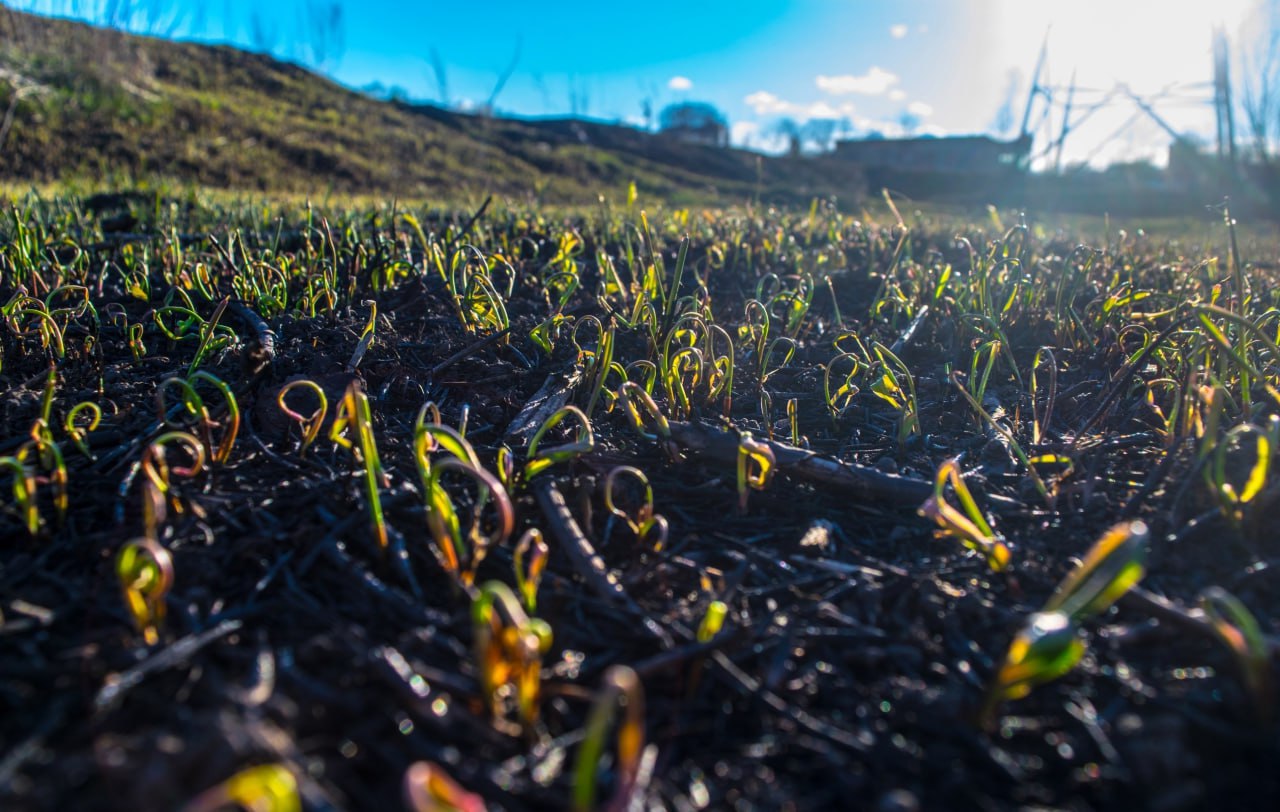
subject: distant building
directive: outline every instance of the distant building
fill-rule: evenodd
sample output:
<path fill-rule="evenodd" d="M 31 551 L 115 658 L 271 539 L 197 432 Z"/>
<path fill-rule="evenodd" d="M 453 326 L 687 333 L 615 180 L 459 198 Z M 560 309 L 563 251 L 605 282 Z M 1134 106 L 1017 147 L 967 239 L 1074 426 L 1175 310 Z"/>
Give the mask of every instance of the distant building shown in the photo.
<path fill-rule="evenodd" d="M 922 137 L 902 139 L 871 138 L 860 140 L 843 140 L 836 143 L 835 154 L 871 170 L 988 176 L 1025 171 L 1028 165 L 1032 141 L 1030 134 L 1011 141 L 1002 141 L 983 136 L 941 137 Z"/>

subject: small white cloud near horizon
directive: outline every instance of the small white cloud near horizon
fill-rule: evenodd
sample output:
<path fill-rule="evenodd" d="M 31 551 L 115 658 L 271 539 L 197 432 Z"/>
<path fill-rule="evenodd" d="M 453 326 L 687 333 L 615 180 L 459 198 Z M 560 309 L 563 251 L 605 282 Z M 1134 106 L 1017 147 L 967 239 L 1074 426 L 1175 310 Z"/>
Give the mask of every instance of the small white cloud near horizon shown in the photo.
<path fill-rule="evenodd" d="M 749 146 L 753 142 L 760 132 L 760 123 L 752 121 L 736 121 L 731 124 L 730 131 L 730 143 L 736 146 Z"/>
<path fill-rule="evenodd" d="M 888 93 L 887 97 L 890 101 L 899 102 L 905 100 L 907 97 L 907 93 L 903 90 L 899 88 L 895 88 Z"/>
<path fill-rule="evenodd" d="M 908 34 L 909 28 L 906 24 L 895 24 L 890 27 L 889 32 L 893 39 L 903 39 Z"/>
<path fill-rule="evenodd" d="M 687 91 L 693 88 L 693 83 L 688 77 L 682 76 L 673 76 L 667 83 L 668 88 L 675 91 Z"/>
<path fill-rule="evenodd" d="M 853 116 L 856 108 L 852 102 L 845 101 L 834 106 L 825 99 L 810 103 L 799 103 L 785 100 L 768 91 L 760 90 L 745 97 L 744 102 L 759 116 L 786 116 L 802 122 L 812 119 L 836 119 Z"/>
<path fill-rule="evenodd" d="M 859 94 L 864 95 L 882 95 L 890 91 L 899 81 L 899 77 L 895 74 L 877 66 L 872 66 L 865 74 L 859 75 L 846 74 L 833 76 L 819 75 L 815 77 L 815 84 L 820 90 L 831 95 Z"/>
<path fill-rule="evenodd" d="M 920 118 L 927 118 L 933 115 L 935 109 L 930 105 L 921 101 L 914 101 L 907 106 L 907 112 Z"/>
<path fill-rule="evenodd" d="M 767 91 L 759 90 L 745 97 L 744 102 L 754 110 L 757 115 L 782 114 L 788 112 L 792 105 Z"/>

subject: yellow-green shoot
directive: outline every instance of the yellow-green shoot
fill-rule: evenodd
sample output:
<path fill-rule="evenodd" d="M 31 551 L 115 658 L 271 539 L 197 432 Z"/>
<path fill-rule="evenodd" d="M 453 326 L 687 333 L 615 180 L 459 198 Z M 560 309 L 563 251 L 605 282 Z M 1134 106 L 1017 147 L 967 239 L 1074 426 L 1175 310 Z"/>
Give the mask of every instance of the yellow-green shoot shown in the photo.
<path fill-rule="evenodd" d="M 541 693 L 541 661 L 553 642 L 551 629 L 544 621 L 528 616 L 510 588 L 498 581 L 488 581 L 480 587 L 472 603 L 473 646 L 483 700 L 496 721 L 505 720 L 508 704 L 513 701 L 519 723 L 526 728 L 536 722 L 540 711 Z"/>
<path fill-rule="evenodd" d="M 324 391 L 317 383 L 309 379 L 297 379 L 282 386 L 277 396 L 277 403 L 281 411 L 294 421 L 299 424 L 302 434 L 298 455 L 305 456 L 306 451 L 318 436 L 328 411 L 328 401 Z M 304 415 L 287 405 L 286 397 L 296 389 L 306 389 L 317 399 L 317 405 L 310 415 Z"/>
<path fill-rule="evenodd" d="M 607 510 L 624 521 L 640 543 L 651 545 L 653 550 L 660 551 L 665 544 L 668 534 L 668 524 L 666 518 L 654 512 L 653 490 L 650 483 L 643 471 L 632 466 L 619 466 L 610 470 L 606 476 L 604 484 L 604 499 Z M 617 503 L 618 478 L 624 476 L 638 481 L 643 489 L 643 499 L 637 507 L 630 511 L 620 508 Z"/>
<path fill-rule="evenodd" d="M 1002 571 L 1009 564 L 1011 554 L 1003 539 L 996 534 L 982 513 L 964 482 L 957 462 L 953 459 L 943 462 L 935 476 L 934 493 L 918 510 L 919 515 L 935 522 L 939 529 L 934 532 L 937 537 L 955 537 L 967 548 L 983 556 L 993 572 Z M 945 498 L 945 489 L 950 484 L 960 504 L 960 508 L 953 507 Z"/>
<path fill-rule="evenodd" d="M 737 460 L 737 486 L 739 497 L 739 511 L 744 515 L 747 511 L 748 497 L 750 490 L 764 490 L 772 479 L 776 468 L 776 460 L 772 450 L 768 444 L 755 440 L 749 432 L 743 432 L 739 438 Z"/>
<path fill-rule="evenodd" d="M 116 572 L 126 607 L 137 630 L 149 647 L 158 644 L 166 612 L 166 597 L 173 583 L 175 573 L 169 551 L 151 538 L 136 538 L 123 545 L 116 559 Z"/>
<path fill-rule="evenodd" d="M 572 808 L 577 812 L 590 812 L 596 808 L 596 781 L 609 728 L 616 727 L 617 788 L 608 808 L 628 809 L 636 786 L 645 745 L 643 687 L 636 672 L 626 665 L 610 666 L 605 673 L 603 683 L 587 719 L 584 738 L 579 748 L 574 770 Z M 616 719 L 619 709 L 624 713 L 621 720 Z"/>
<path fill-rule="evenodd" d="M 380 549 L 386 550 L 389 543 L 382 508 L 379 488 L 387 485 L 388 478 L 381 465 L 373 432 L 371 411 L 368 399 L 358 382 L 353 382 L 347 389 L 338 407 L 330 432 L 330 439 L 339 445 L 350 450 L 362 469 L 372 526 Z"/>
<path fill-rule="evenodd" d="M 1200 605 L 1215 634 L 1231 652 L 1236 661 L 1241 679 L 1254 704 L 1259 720 L 1264 723 L 1269 722 L 1274 714 L 1275 700 L 1270 648 L 1255 617 L 1239 599 L 1222 588 L 1215 586 L 1207 589 L 1201 594 Z"/>
<path fill-rule="evenodd" d="M 267 764 L 242 770 L 218 785 L 202 793 L 184 807 L 182 812 L 216 812 L 231 806 L 252 812 L 301 812 L 302 806 L 296 778 L 289 768 L 281 764 Z"/>

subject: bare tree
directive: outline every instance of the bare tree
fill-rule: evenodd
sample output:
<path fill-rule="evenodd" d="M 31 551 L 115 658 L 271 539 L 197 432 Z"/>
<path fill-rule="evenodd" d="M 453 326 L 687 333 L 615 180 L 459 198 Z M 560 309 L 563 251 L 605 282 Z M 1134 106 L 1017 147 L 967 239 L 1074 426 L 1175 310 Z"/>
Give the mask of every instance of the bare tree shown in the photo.
<path fill-rule="evenodd" d="M 1258 27 L 1260 33 L 1254 43 L 1245 45 L 1240 49 L 1241 79 L 1240 103 L 1256 157 L 1260 162 L 1269 163 L 1275 158 L 1277 142 L 1280 137 L 1280 2 L 1272 0 L 1257 12 L 1262 16 L 1262 25 Z"/>

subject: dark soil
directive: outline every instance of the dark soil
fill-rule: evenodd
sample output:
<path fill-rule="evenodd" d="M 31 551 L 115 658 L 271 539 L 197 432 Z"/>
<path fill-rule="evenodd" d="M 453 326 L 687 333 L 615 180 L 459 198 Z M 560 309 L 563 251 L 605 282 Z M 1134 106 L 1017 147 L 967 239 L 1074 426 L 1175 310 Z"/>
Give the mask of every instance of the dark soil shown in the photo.
<path fill-rule="evenodd" d="M 115 240 L 99 242 L 89 259 L 101 323 L 97 345 L 86 350 L 89 319 L 68 330 L 66 358 L 58 362 L 54 423 L 84 399 L 104 409 L 87 458 L 55 431 L 69 466 L 70 508 L 57 528 L 48 485 L 39 488 L 43 527 L 34 538 L 25 531 L 4 475 L 0 538 L 0 806 L 14 810 L 174 809 L 251 764 L 283 763 L 297 776 L 306 809 L 398 809 L 408 765 L 430 759 L 494 809 L 567 809 L 574 758 L 593 697 L 609 665 L 630 664 L 643 680 L 647 741 L 658 748 L 651 778 L 641 790 L 648 809 L 752 809 L 1273 808 L 1279 799 L 1277 725 L 1258 716 L 1226 647 L 1126 602 L 1085 626 L 1089 654 L 1077 670 L 1003 706 L 993 726 L 976 723 L 977 708 L 1016 631 L 1109 525 L 1140 516 L 1152 529 L 1144 588 L 1185 608 L 1211 583 L 1231 589 L 1273 632 L 1276 537 L 1260 527 L 1232 528 L 1205 497 L 1189 445 L 1165 449 L 1122 371 L 1126 358 L 1114 327 L 1055 351 L 1060 372 L 1055 417 L 1040 451 L 1071 451 L 1074 464 L 1051 509 L 1028 487 L 1017 463 L 948 383 L 946 364 L 967 370 L 974 336 L 947 302 L 937 303 L 899 354 L 914 373 L 924 434 L 897 442 L 896 412 L 864 386 L 852 409 L 833 421 L 822 399 L 822 366 L 834 355 L 833 299 L 819 289 L 790 364 L 759 386 L 752 353 L 740 346 L 731 415 L 703 403 L 687 421 L 718 432 L 726 425 L 790 443 L 786 401 L 796 398 L 799 432 L 818 455 L 928 482 L 942 461 L 959 455 L 972 491 L 1015 552 L 1010 574 L 998 574 L 895 498 L 858 498 L 783 472 L 739 514 L 734 467 L 693 452 L 676 461 L 630 428 L 618 409 L 593 415 L 597 449 L 514 491 L 518 529 L 543 528 L 552 549 L 537 608 L 555 634 L 543 664 L 541 717 L 533 727 L 494 723 L 480 698 L 467 593 L 439 564 L 412 458 L 413 419 L 428 399 L 465 432 L 488 467 L 534 393 L 572 373 L 579 359 L 566 335 L 548 357 L 527 336 L 550 311 L 540 283 L 563 225 L 512 218 L 485 226 L 486 251 L 506 250 L 517 271 L 505 340 L 465 330 L 439 276 L 418 273 L 375 291 L 369 269 L 418 252 L 384 226 L 365 229 L 363 266 L 339 235 L 342 297 L 332 314 L 268 313 L 250 301 L 222 315 L 240 340 L 202 363 L 234 389 L 245 422 L 228 461 L 175 484 L 171 511 L 159 534 L 177 573 L 160 642 L 148 647 L 130 623 L 114 569 L 117 550 L 145 530 L 137 461 L 157 434 L 156 384 L 188 370 L 196 347 L 146 330 L 146 355 L 136 360 L 110 311 L 143 323 L 165 293 L 164 241 L 154 242 L 150 303 L 127 294 L 122 270 L 137 258 Z M 378 550 L 353 455 L 322 436 L 301 456 L 297 429 L 275 406 L 282 384 L 301 375 L 321 383 L 333 405 L 353 381 L 368 395 L 388 485 L 380 491 L 393 553 Z M 847 223 L 833 241 L 849 265 L 832 276 L 844 328 L 891 345 L 905 331 L 905 315 L 867 316 L 894 260 L 893 234 Z M 15 453 L 39 415 L 50 355 L 35 335 L 1 329 L 0 454 Z M 671 523 L 668 544 L 655 552 L 603 508 L 603 476 L 617 464 L 639 466 L 653 483 L 655 507 Z M 550 480 L 622 589 L 599 590 L 557 537 L 535 493 Z M 759 273 L 786 268 L 737 254 L 707 276 L 716 321 L 734 330 Z M 582 284 L 565 313 L 607 317 L 594 299 L 600 272 L 594 249 L 618 259 L 626 249 L 606 236 L 582 255 Z M 1056 332 L 1051 313 L 1026 311 L 1005 326 L 1022 367 Z M 782 230 L 806 256 L 803 216 L 771 225 L 745 220 L 739 243 L 758 247 Z M 912 243 L 920 268 L 952 256 L 962 277 L 966 255 L 942 230 Z M 1026 425 L 1028 402 L 1010 374 L 993 375 L 990 394 Z M 512 582 L 512 541 L 491 550 L 475 580 Z M 228 292 L 231 269 L 208 239 L 189 244 L 186 262 L 208 262 Z M 725 632 L 700 645 L 695 633 L 711 599 L 730 606 Z M 353 371 L 348 366 L 369 314 L 368 298 L 379 302 L 374 342 Z M 619 332 L 617 355 L 624 364 L 649 353 L 643 331 Z M 1061 268 L 1071 241 L 1035 244 L 1035 267 Z M 255 335 L 255 311 L 275 334 L 272 354 Z M 300 246 L 281 253 L 301 264 L 329 261 Z M 274 235 L 243 233 L 249 253 L 263 252 Z M 608 798 L 615 777 L 607 755 L 597 797 Z M 10 258 L 0 294 L 7 302 L 17 288 Z M 772 425 L 761 420 L 759 390 L 772 395 Z M 1147 261 L 1117 253 L 1099 259 L 1101 266 Z M 585 408 L 591 393 L 581 386 L 570 397 Z M 707 255 L 695 236 L 691 257 Z"/>

